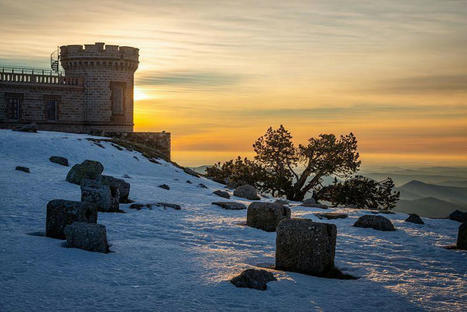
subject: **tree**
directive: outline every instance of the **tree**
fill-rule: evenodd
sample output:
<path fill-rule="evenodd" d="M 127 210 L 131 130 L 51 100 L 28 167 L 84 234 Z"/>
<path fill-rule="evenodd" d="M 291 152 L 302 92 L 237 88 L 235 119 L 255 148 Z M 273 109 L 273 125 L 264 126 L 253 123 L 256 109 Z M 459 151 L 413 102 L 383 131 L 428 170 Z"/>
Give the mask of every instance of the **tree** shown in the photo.
<path fill-rule="evenodd" d="M 339 183 L 336 178 L 333 184 L 322 188 L 314 193 L 314 198 L 318 200 L 325 200 L 330 202 L 335 206 L 339 205 L 354 206 L 355 208 L 378 209 L 389 210 L 394 208 L 399 198 L 400 194 L 399 192 L 393 191 L 394 183 L 390 177 L 378 182 L 369 178 L 357 175 L 357 176 Z"/>
<path fill-rule="evenodd" d="M 206 175 L 215 181 L 221 183 L 234 187 L 245 184 L 257 185 L 257 181 L 261 180 L 261 168 L 257 166 L 254 162 L 246 158 L 237 157 L 236 159 L 227 161 L 221 164 L 220 161 L 213 166 L 206 168 Z"/>
<path fill-rule="evenodd" d="M 357 151 L 357 140 L 352 133 L 338 138 L 332 134 L 322 134 L 317 138 L 309 138 L 307 145 L 299 145 L 297 149 L 293 144 L 291 134 L 282 125 L 277 129 L 269 128 L 263 136 L 257 139 L 253 146 L 256 155 L 253 161 L 245 160 L 237 165 L 232 161 L 215 165 L 213 169 L 207 171 L 207 177 L 225 176 L 232 180 L 246 179 L 247 177 L 232 173 L 238 171 L 244 165 L 250 169 L 240 171 L 251 175 L 248 179 L 261 190 L 270 192 L 274 196 L 285 196 L 290 200 L 302 200 L 307 192 L 320 186 L 323 177 L 331 175 L 342 177 L 347 177 L 353 174 L 360 167 L 359 155 Z M 305 168 L 299 173 L 297 168 Z"/>

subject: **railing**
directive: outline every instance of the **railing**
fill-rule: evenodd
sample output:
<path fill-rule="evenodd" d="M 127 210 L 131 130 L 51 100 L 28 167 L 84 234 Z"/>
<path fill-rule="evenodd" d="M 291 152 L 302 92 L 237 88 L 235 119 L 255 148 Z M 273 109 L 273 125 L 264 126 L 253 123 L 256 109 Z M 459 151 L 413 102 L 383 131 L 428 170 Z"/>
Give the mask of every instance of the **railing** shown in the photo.
<path fill-rule="evenodd" d="M 28 67 L 20 67 L 10 66 L 0 65 L 0 72 L 5 73 L 11 73 L 32 74 L 40 75 L 55 76 L 63 76 L 63 73 L 60 71 L 56 72 L 49 69 L 40 69 Z"/>
<path fill-rule="evenodd" d="M 15 69 L 11 68 L 3 67 L 0 72 L 0 82 L 18 83 L 25 84 L 44 84 L 55 85 L 78 86 L 83 86 L 83 81 L 81 78 L 69 77 L 62 76 L 61 74 L 55 74 L 51 71 L 44 70 L 24 69 Z"/>

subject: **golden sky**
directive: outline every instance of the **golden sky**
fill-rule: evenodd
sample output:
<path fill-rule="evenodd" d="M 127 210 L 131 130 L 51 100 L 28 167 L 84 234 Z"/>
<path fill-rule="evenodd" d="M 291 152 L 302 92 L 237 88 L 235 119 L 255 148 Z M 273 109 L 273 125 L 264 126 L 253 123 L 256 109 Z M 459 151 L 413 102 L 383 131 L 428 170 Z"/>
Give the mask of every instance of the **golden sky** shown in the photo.
<path fill-rule="evenodd" d="M 390 165 L 394 164 L 427 165 L 467 165 L 467 0 L 360 0 L 346 1 L 324 0 L 204 1 L 190 0 L 182 1 L 126 0 L 98 1 L 0 0 L 0 64 L 21 65 L 47 68 L 49 55 L 58 45 L 103 42 L 138 47 L 140 51 L 140 66 L 136 74 L 135 131 L 168 131 L 172 133 L 173 159 L 185 165 L 202 165 L 240 155 L 251 155 L 251 144 L 270 126 L 284 125 L 291 130 L 297 144 L 321 133 L 346 133 L 352 131 L 358 138 L 362 158 L 367 164 Z"/>

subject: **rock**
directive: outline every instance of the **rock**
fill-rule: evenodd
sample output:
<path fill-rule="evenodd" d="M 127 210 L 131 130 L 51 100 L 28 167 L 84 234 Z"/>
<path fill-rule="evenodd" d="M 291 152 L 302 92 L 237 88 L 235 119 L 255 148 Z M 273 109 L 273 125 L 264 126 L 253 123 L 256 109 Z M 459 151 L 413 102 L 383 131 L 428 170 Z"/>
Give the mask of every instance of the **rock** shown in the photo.
<path fill-rule="evenodd" d="M 193 183 L 189 180 L 187 180 L 186 183 L 191 184 Z"/>
<path fill-rule="evenodd" d="M 85 202 L 90 202 L 96 204 L 98 211 L 107 212 L 119 212 L 119 200 L 120 196 L 119 189 L 118 185 L 113 184 L 111 185 L 107 185 L 102 183 L 101 179 L 94 180 L 90 179 L 83 179 L 81 185 L 81 201 Z"/>
<path fill-rule="evenodd" d="M 65 234 L 67 242 L 67 247 L 71 247 L 78 248 L 90 251 L 105 253 L 109 252 L 109 246 L 107 241 L 106 230 L 105 225 L 87 223 L 83 222 L 75 222 L 65 227 Z"/>
<path fill-rule="evenodd" d="M 318 203 L 316 203 L 315 199 L 311 198 L 304 200 L 301 206 L 308 207 L 316 207 L 314 206 Z"/>
<path fill-rule="evenodd" d="M 201 176 L 198 173 L 193 170 L 189 168 L 184 167 L 183 170 L 186 173 L 195 177 L 199 178 Z"/>
<path fill-rule="evenodd" d="M 238 197 L 245 198 L 251 200 L 258 200 L 261 198 L 257 195 L 257 191 L 256 188 L 250 185 L 246 184 L 241 186 L 240 186 L 235 189 L 233 195 Z"/>
<path fill-rule="evenodd" d="M 26 124 L 18 127 L 14 129 L 14 131 L 27 132 L 37 133 L 38 128 L 36 123 L 29 123 L 31 124 Z"/>
<path fill-rule="evenodd" d="M 72 167 L 68 173 L 66 179 L 68 182 L 80 185 L 83 179 L 95 179 L 99 177 L 102 173 L 104 169 L 103 165 L 99 161 L 85 160 L 81 164 L 77 164 Z"/>
<path fill-rule="evenodd" d="M 49 201 L 47 205 L 46 224 L 46 236 L 56 238 L 65 239 L 64 228 L 76 221 L 92 223 L 97 223 L 97 206 L 91 203 L 56 199 L 55 200 Z"/>
<path fill-rule="evenodd" d="M 102 175 L 102 176 L 101 180 L 103 184 L 108 185 L 112 185 L 118 187 L 119 191 L 119 202 L 122 203 L 127 203 L 131 202 L 129 200 L 130 184 L 125 181 L 125 180 L 113 177 L 112 176 Z"/>
<path fill-rule="evenodd" d="M 177 210 L 181 210 L 181 206 L 177 204 L 176 204 L 160 202 L 158 203 L 151 203 L 143 204 L 135 203 L 129 206 L 130 209 L 133 209 L 140 210 L 144 208 L 148 208 L 148 209 L 152 210 L 152 207 L 155 206 L 163 207 L 164 209 L 169 208 L 171 208 Z"/>
<path fill-rule="evenodd" d="M 208 188 L 205 184 L 201 183 L 200 184 L 199 182 L 198 187 L 206 189 Z"/>
<path fill-rule="evenodd" d="M 287 200 L 279 199 L 278 199 L 273 202 L 279 204 L 284 205 L 288 205 L 289 203 Z"/>
<path fill-rule="evenodd" d="M 275 281 L 277 280 L 271 272 L 265 270 L 251 269 L 247 269 L 237 276 L 231 279 L 231 283 L 237 287 L 250 288 L 261 290 L 267 290 L 267 283 L 271 281 Z"/>
<path fill-rule="evenodd" d="M 244 204 L 236 202 L 212 202 L 213 205 L 216 205 L 228 210 L 242 210 L 247 208 Z"/>
<path fill-rule="evenodd" d="M 328 206 L 326 205 L 317 203 L 314 198 L 310 198 L 305 200 L 304 200 L 301 206 L 306 207 L 311 207 L 315 208 L 328 209 Z"/>
<path fill-rule="evenodd" d="M 68 159 L 64 157 L 58 156 L 51 156 L 48 161 L 59 164 L 63 166 L 69 166 Z"/>
<path fill-rule="evenodd" d="M 220 190 L 217 190 L 212 193 L 214 194 L 227 199 L 230 199 L 230 194 L 228 192 Z"/>
<path fill-rule="evenodd" d="M 459 249 L 467 250 L 467 222 L 465 222 L 461 224 L 458 231 L 458 235 L 456 247 Z"/>
<path fill-rule="evenodd" d="M 335 224 L 322 223 L 318 223 L 308 219 L 287 219 L 280 222 L 277 228 L 276 247 L 276 269 L 304 273 L 314 275 L 321 275 L 333 269 L 334 264 L 337 230 Z"/>
<path fill-rule="evenodd" d="M 340 219 L 347 218 L 348 216 L 348 214 L 342 213 L 316 213 L 315 215 L 320 219 L 324 219 L 322 218 L 329 219 Z"/>
<path fill-rule="evenodd" d="M 417 224 L 424 224 L 423 220 L 416 214 L 410 214 L 406 220 L 405 221 L 405 222 L 409 222 Z"/>
<path fill-rule="evenodd" d="M 147 204 L 144 204 L 134 203 L 129 206 L 130 209 L 142 210 L 141 209 L 146 207 L 147 208 L 151 208 L 151 205 Z"/>
<path fill-rule="evenodd" d="M 168 203 L 160 202 L 161 203 L 157 203 L 157 206 L 163 207 L 164 209 L 167 208 L 171 208 L 177 210 L 181 210 L 181 206 L 177 204 Z"/>
<path fill-rule="evenodd" d="M 462 212 L 458 210 L 456 210 L 449 215 L 449 219 L 460 222 L 467 222 L 467 212 Z"/>
<path fill-rule="evenodd" d="M 391 221 L 388 219 L 382 216 L 374 215 L 365 215 L 363 216 L 362 216 L 355 222 L 353 226 L 357 227 L 368 228 L 372 228 L 376 230 L 385 231 L 395 231 L 395 229 Z"/>
<path fill-rule="evenodd" d="M 28 173 L 30 173 L 30 169 L 27 167 L 20 166 L 16 166 L 15 170 L 22 171 Z"/>
<path fill-rule="evenodd" d="M 276 231 L 276 228 L 280 221 L 284 219 L 289 219 L 291 215 L 291 209 L 280 204 L 275 203 L 261 202 L 254 202 L 249 205 L 247 213 L 247 224 L 248 226 L 264 230 L 265 231 L 272 232 Z"/>
<path fill-rule="evenodd" d="M 170 190 L 170 187 L 166 184 L 161 184 L 163 185 L 159 185 L 159 187 L 166 190 Z"/>

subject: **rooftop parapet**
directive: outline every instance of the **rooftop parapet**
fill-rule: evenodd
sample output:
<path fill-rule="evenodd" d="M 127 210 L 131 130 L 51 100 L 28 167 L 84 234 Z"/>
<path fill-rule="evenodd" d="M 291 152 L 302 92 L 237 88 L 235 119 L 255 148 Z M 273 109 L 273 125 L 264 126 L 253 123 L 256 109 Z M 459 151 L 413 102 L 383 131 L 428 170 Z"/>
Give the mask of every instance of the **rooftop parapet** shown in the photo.
<path fill-rule="evenodd" d="M 94 44 L 76 45 L 68 45 L 60 47 L 60 56 L 62 60 L 73 59 L 87 59 L 91 58 L 104 59 L 113 59 L 133 61 L 138 62 L 139 53 L 139 49 L 127 46 L 107 45 L 101 42 L 98 42 Z"/>

